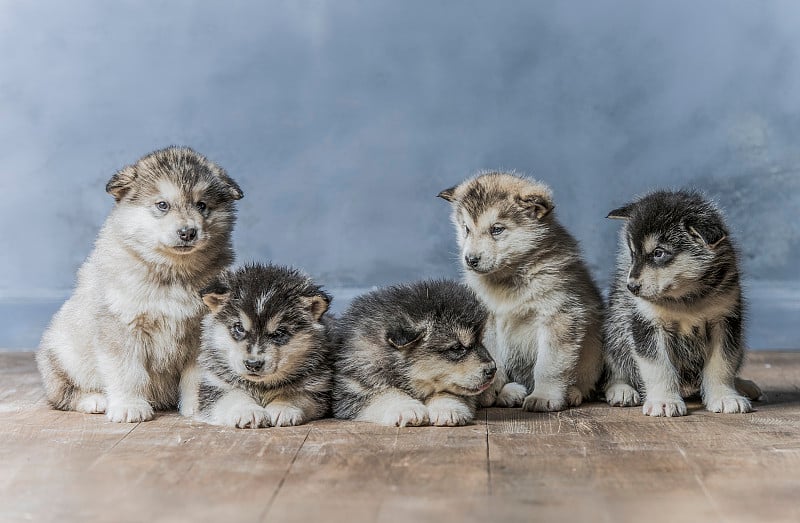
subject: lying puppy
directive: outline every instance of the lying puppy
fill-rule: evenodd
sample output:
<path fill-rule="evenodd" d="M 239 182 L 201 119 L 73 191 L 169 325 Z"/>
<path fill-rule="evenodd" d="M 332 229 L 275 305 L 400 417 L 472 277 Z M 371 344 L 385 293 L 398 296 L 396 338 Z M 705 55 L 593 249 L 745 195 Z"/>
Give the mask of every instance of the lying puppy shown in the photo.
<path fill-rule="evenodd" d="M 37 361 L 49 402 L 56 409 L 105 414 L 113 422 L 141 422 L 152 418 L 156 409 L 176 408 L 180 400 L 182 412 L 192 413 L 195 397 L 184 394 L 196 380 L 195 361 L 199 347 L 200 323 L 204 310 L 197 293 L 234 259 L 230 238 L 235 219 L 234 201 L 242 198 L 242 191 L 223 169 L 189 148 L 169 147 L 146 156 L 115 174 L 105 187 L 117 203 L 99 233 L 94 250 L 79 271 L 76 289 L 52 320 L 41 341 Z"/>
<path fill-rule="evenodd" d="M 684 398 L 700 392 L 708 411 L 729 413 L 750 412 L 752 403 L 742 393 L 756 400 L 762 393 L 754 383 L 736 378 L 744 359 L 742 336 L 743 307 L 736 248 L 730 239 L 720 211 L 699 193 L 658 191 L 613 211 L 607 217 L 626 221 L 621 233 L 616 277 L 611 289 L 609 312 L 605 323 L 608 378 L 605 388 L 606 399 L 610 405 L 625 406 L 639 405 L 644 396 L 643 413 L 652 416 L 679 416 L 687 413 Z"/>
<path fill-rule="evenodd" d="M 602 299 L 581 256 L 578 243 L 556 219 L 550 188 L 540 182 L 512 174 L 492 172 L 483 174 L 441 192 L 438 196 L 450 202 L 467 283 L 489 309 L 493 319 L 486 333 L 485 342 L 498 364 L 499 370 L 495 385 L 480 399 L 484 405 L 519 406 L 531 411 L 556 411 L 580 404 L 594 389 L 602 371 Z"/>
<path fill-rule="evenodd" d="M 294 269 L 270 265 L 252 265 L 226 272 L 200 293 L 210 312 L 203 321 L 203 331 L 200 357 L 201 377 L 198 392 L 198 419 L 213 424 L 246 428 L 298 425 L 324 416 L 330 408 L 331 371 L 329 360 L 329 344 L 323 318 L 331 300 L 330 296 L 306 276 Z"/>
<path fill-rule="evenodd" d="M 470 290 L 458 283 L 443 280 L 420 282 L 383 288 L 357 297 L 336 324 L 337 351 L 335 361 L 333 413 L 338 418 L 372 422 L 390 426 L 423 425 L 453 426 L 466 424 L 474 418 L 476 404 L 475 397 L 492 383 L 497 368 L 480 341 L 488 314 Z"/>

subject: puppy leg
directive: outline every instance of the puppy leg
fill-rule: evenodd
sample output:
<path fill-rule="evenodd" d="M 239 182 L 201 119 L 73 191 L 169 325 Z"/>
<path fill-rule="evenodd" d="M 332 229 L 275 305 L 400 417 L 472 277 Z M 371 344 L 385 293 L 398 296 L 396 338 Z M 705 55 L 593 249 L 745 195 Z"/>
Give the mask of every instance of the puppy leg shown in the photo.
<path fill-rule="evenodd" d="M 570 343 L 560 340 L 559 332 L 548 327 L 541 327 L 537 333 L 537 353 L 534 368 L 534 391 L 524 399 L 522 409 L 529 411 L 557 411 L 566 409 L 570 404 L 567 395 L 569 384 L 569 378 L 576 365 L 580 347 L 574 341 Z M 572 398 L 579 403 L 583 398 Z"/>
<path fill-rule="evenodd" d="M 513 382 L 509 382 L 504 369 L 503 370 L 498 363 L 498 370 L 495 379 L 489 388 L 478 396 L 478 402 L 481 407 L 492 407 L 511 408 L 521 406 L 524 399 L 527 394 L 526 386 Z"/>
<path fill-rule="evenodd" d="M 458 426 L 465 425 L 474 419 L 475 412 L 474 403 L 464 398 L 445 393 L 441 393 L 434 395 L 426 401 L 431 425 L 440 426 Z"/>
<path fill-rule="evenodd" d="M 154 417 L 154 409 L 145 396 L 150 379 L 149 375 L 141 360 L 140 352 L 136 346 L 124 346 L 120 344 L 113 347 L 105 347 L 97 352 L 99 370 L 103 376 L 106 384 L 108 404 L 106 410 L 106 417 L 113 422 L 126 422 L 133 423 L 150 420 Z"/>
<path fill-rule="evenodd" d="M 686 415 L 687 411 L 685 403 L 679 393 L 679 380 L 676 370 L 666 356 L 665 350 L 659 350 L 654 358 L 636 355 L 636 359 L 645 389 L 645 399 L 643 407 L 643 414 L 651 416 L 664 416 L 669 417 Z"/>
<path fill-rule="evenodd" d="M 704 403 L 709 411 L 720 413 L 745 413 L 753 410 L 749 400 L 737 392 L 735 385 L 735 373 L 733 357 L 733 352 L 742 350 L 737 347 L 727 348 L 731 356 L 726 356 L 725 337 L 722 327 L 717 325 L 712 332 L 710 353 L 703 370 L 702 379 L 702 395 Z"/>
<path fill-rule="evenodd" d="M 429 424 L 429 413 L 427 407 L 421 402 L 397 389 L 390 388 L 377 393 L 369 399 L 363 409 L 358 414 L 355 420 L 377 423 L 389 426 L 417 426 Z"/>
<path fill-rule="evenodd" d="M 609 360 L 607 363 L 607 367 L 609 374 L 605 387 L 605 398 L 608 404 L 612 406 L 619 406 L 623 407 L 636 406 L 641 404 L 641 399 L 637 390 L 630 384 L 630 380 L 625 374 L 614 362 Z"/>
<path fill-rule="evenodd" d="M 198 396 L 201 377 L 200 369 L 195 360 L 185 367 L 180 377 L 179 390 L 179 398 L 178 409 L 181 415 L 188 417 L 194 416 L 198 409 Z"/>

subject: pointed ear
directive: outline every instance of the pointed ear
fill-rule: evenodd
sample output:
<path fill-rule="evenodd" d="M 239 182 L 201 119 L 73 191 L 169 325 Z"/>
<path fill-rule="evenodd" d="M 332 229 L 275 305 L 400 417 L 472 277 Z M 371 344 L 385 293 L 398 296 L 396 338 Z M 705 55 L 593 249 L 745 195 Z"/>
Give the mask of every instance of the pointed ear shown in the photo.
<path fill-rule="evenodd" d="M 607 214 L 606 218 L 611 219 L 618 219 L 625 220 L 629 219 L 633 207 L 631 203 L 624 206 L 611 211 Z"/>
<path fill-rule="evenodd" d="M 230 290 L 221 280 L 216 280 L 200 291 L 200 295 L 203 301 L 212 313 L 216 313 L 228 302 L 230 295 Z"/>
<path fill-rule="evenodd" d="M 233 200 L 239 200 L 244 196 L 243 192 L 239 186 L 227 173 L 224 169 L 216 165 L 215 175 L 220 178 L 227 187 L 229 194 Z"/>
<path fill-rule="evenodd" d="M 113 175 L 106 185 L 106 192 L 112 195 L 117 203 L 121 201 L 124 196 L 128 193 L 137 177 L 136 171 L 133 166 L 127 166 Z"/>
<path fill-rule="evenodd" d="M 332 299 L 331 296 L 324 292 L 311 296 L 305 296 L 300 299 L 303 305 L 311 314 L 315 321 L 319 321 L 323 314 L 328 311 L 329 306 Z"/>
<path fill-rule="evenodd" d="M 516 203 L 531 214 L 531 215 L 540 220 L 550 213 L 554 207 L 554 204 L 549 196 L 537 193 L 533 193 L 529 194 L 521 194 L 516 196 Z"/>
<path fill-rule="evenodd" d="M 716 223 L 701 223 L 700 222 L 693 224 L 687 223 L 686 227 L 690 235 L 697 241 L 703 245 L 711 249 L 715 249 L 721 242 L 727 238 L 727 231 L 720 225 Z"/>
<path fill-rule="evenodd" d="M 425 336 L 425 330 L 417 331 L 407 327 L 402 326 L 400 327 L 395 327 L 387 331 L 387 343 L 396 349 L 403 350 L 411 349 L 419 344 Z"/>
<path fill-rule="evenodd" d="M 455 192 L 458 186 L 454 186 L 443 190 L 436 196 L 443 199 L 449 202 L 453 202 L 455 199 Z"/>

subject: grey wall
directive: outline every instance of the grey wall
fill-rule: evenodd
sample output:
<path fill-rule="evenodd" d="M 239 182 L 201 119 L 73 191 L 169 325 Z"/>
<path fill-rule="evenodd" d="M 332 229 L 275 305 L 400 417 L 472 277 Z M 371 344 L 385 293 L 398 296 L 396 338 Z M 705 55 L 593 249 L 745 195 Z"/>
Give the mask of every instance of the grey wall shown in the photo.
<path fill-rule="evenodd" d="M 235 241 L 240 260 L 270 260 L 299 265 L 333 288 L 356 288 L 429 276 L 457 276 L 456 249 L 445 204 L 434 195 L 481 168 L 512 168 L 540 178 L 553 186 L 559 215 L 581 240 L 596 276 L 604 282 L 611 273 L 617 223 L 602 219 L 609 209 L 651 188 L 690 185 L 704 189 L 724 206 L 741 245 L 753 300 L 752 346 L 800 346 L 800 336 L 793 327 L 799 297 L 800 213 L 800 3 L 737 1 L 671 2 L 614 1 L 424 2 L 293 1 L 247 2 L 63 1 L 0 2 L 0 224 L 4 251 L 0 267 L 0 345 L 34 345 L 49 312 L 65 296 L 112 201 L 102 188 L 112 172 L 152 150 L 170 144 L 188 144 L 226 167 L 245 189 Z M 47 303 L 42 313 L 27 309 L 31 302 Z"/>

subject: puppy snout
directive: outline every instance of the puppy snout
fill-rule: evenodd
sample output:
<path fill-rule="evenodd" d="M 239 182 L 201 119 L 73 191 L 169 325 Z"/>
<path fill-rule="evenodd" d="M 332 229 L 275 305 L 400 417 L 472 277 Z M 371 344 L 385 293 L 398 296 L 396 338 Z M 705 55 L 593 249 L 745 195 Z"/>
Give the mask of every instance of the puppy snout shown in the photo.
<path fill-rule="evenodd" d="M 476 268 L 478 265 L 480 261 L 480 256 L 472 255 L 465 255 L 464 260 L 468 267 L 472 268 Z"/>
<path fill-rule="evenodd" d="M 197 229 L 193 227 L 183 227 L 177 231 L 179 238 L 183 241 L 192 241 L 196 239 L 197 233 Z"/>
<path fill-rule="evenodd" d="M 628 281 L 627 286 L 628 290 L 634 295 L 638 295 L 641 289 L 641 284 L 637 282 L 633 281 Z"/>
<path fill-rule="evenodd" d="M 484 368 L 483 373 L 484 379 L 488 381 L 489 380 L 493 379 L 495 375 L 497 370 L 496 366 L 492 365 L 494 366 Z"/>
<path fill-rule="evenodd" d="M 249 359 L 244 361 L 244 365 L 246 369 L 252 372 L 257 372 L 263 369 L 264 365 L 264 361 L 262 360 Z"/>

